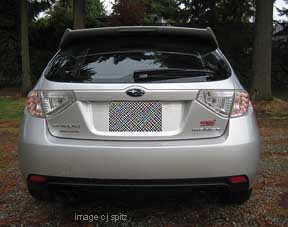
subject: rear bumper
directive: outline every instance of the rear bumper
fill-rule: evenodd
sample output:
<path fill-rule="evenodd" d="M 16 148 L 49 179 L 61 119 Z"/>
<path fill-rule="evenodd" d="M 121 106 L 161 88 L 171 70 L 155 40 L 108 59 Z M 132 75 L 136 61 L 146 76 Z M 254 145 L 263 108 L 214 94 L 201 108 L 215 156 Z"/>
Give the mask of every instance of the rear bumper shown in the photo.
<path fill-rule="evenodd" d="M 19 150 L 20 164 L 26 182 L 29 175 L 32 174 L 72 179 L 78 178 L 82 179 L 145 180 L 157 180 L 155 181 L 177 179 L 181 180 L 190 179 L 203 179 L 222 178 L 228 176 L 244 175 L 248 177 L 249 187 L 251 187 L 255 177 L 257 162 L 259 154 L 259 142 L 257 124 L 252 110 L 248 115 L 244 117 L 231 119 L 228 127 L 224 135 L 218 138 L 211 139 L 193 140 L 165 141 L 98 141 L 63 139 L 53 137 L 49 133 L 44 119 L 39 119 L 28 116 L 25 117 L 20 136 L 18 150 Z"/>

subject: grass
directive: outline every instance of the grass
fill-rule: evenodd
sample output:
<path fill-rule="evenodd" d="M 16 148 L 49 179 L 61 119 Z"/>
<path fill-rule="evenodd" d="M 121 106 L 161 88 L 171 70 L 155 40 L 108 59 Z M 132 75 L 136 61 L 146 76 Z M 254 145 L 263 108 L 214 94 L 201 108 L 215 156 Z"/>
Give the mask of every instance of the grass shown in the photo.
<path fill-rule="evenodd" d="M 25 104 L 25 99 L 23 98 L 5 97 L 0 97 L 0 120 L 14 120 L 18 122 L 20 122 L 22 118 Z"/>
<path fill-rule="evenodd" d="M 15 152 L 16 148 L 15 145 L 17 142 L 18 133 L 21 120 L 22 120 L 24 107 L 25 103 L 25 98 L 7 97 L 0 97 L 0 169 L 7 168 L 11 166 L 15 159 L 16 154 Z"/>

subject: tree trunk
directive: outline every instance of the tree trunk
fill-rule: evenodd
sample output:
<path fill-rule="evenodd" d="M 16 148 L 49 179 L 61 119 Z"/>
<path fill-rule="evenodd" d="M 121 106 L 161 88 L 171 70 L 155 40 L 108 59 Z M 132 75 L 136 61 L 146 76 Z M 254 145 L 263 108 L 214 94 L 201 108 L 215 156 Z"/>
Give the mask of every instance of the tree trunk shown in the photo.
<path fill-rule="evenodd" d="M 31 88 L 32 83 L 31 82 L 30 65 L 29 46 L 28 27 L 28 22 L 27 5 L 27 1 L 25 0 L 21 0 L 20 2 L 21 26 L 21 47 L 22 67 L 22 94 L 24 95 L 28 93 L 28 92 Z"/>
<path fill-rule="evenodd" d="M 73 25 L 74 29 L 80 29 L 85 28 L 84 15 L 85 17 L 85 5 L 84 1 L 86 0 L 73 0 Z"/>
<path fill-rule="evenodd" d="M 254 41 L 253 71 L 254 73 L 253 84 L 252 82 L 253 95 L 255 99 L 266 100 L 272 100 L 271 83 L 271 71 L 272 49 L 272 42 L 273 20 L 273 0 L 256 0 L 256 21 Z"/>

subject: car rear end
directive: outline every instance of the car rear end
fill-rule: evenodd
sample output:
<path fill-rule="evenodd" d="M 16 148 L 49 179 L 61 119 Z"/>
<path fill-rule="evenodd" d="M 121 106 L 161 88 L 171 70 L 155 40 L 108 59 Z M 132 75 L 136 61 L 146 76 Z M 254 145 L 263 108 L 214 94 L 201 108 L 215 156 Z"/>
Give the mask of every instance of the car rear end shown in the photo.
<path fill-rule="evenodd" d="M 60 186 L 109 187 L 225 187 L 233 191 L 250 191 L 255 177 L 259 148 L 258 131 L 253 109 L 247 93 L 240 85 L 231 67 L 219 49 L 214 35 L 210 29 L 198 29 L 159 27 L 120 27 L 116 28 L 89 29 L 76 31 L 67 31 L 62 38 L 60 49 L 47 66 L 36 86 L 28 96 L 23 124 L 20 136 L 19 149 L 21 168 L 30 191 L 43 190 Z"/>

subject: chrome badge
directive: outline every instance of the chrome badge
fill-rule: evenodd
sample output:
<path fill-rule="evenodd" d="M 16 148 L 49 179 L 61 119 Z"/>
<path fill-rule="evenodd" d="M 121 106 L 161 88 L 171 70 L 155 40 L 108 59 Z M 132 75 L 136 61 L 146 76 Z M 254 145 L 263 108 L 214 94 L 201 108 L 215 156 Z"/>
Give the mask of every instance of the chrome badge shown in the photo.
<path fill-rule="evenodd" d="M 126 91 L 126 94 L 132 97 L 140 97 L 144 95 L 145 94 L 144 90 L 137 88 L 132 88 L 134 89 L 130 89 Z"/>

